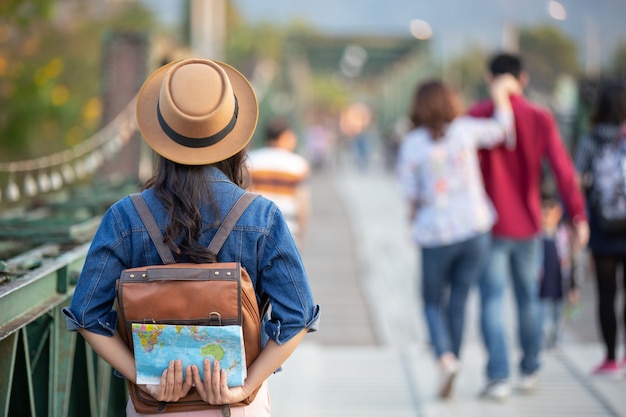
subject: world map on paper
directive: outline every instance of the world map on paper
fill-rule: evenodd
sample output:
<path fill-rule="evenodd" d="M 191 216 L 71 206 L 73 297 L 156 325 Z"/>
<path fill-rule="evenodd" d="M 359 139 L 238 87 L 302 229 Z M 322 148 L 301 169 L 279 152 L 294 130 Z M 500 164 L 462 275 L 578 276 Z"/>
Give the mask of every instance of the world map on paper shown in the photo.
<path fill-rule="evenodd" d="M 137 384 L 159 384 L 163 372 L 168 366 L 170 361 L 180 359 L 183 365 L 183 374 L 187 365 L 197 365 L 203 378 L 203 363 L 205 358 L 209 359 L 213 365 L 214 360 L 220 361 L 220 368 L 227 370 L 229 387 L 241 386 L 246 376 L 245 353 L 243 342 L 243 335 L 241 326 L 219 326 L 177 325 L 132 323 L 132 334 L 134 346 L 134 353 L 137 371 Z"/>

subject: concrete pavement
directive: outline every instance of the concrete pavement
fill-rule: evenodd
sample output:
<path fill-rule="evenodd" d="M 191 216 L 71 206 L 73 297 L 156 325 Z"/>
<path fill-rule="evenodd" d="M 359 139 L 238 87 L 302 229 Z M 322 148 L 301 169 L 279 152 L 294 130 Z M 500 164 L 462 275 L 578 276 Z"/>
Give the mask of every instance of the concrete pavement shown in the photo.
<path fill-rule="evenodd" d="M 476 397 L 485 383 L 483 373 L 485 356 L 478 332 L 476 292 L 469 299 L 461 372 L 456 380 L 454 398 L 441 402 L 436 396 L 437 368 L 428 344 L 428 337 L 421 309 L 417 276 L 419 261 L 411 241 L 405 219 L 405 206 L 390 174 L 375 168 L 364 174 L 344 167 L 316 173 L 313 179 L 314 213 L 310 235 L 303 254 L 316 298 L 322 306 L 321 331 L 309 335 L 285 365 L 284 371 L 270 378 L 274 417 L 309 416 L 418 416 L 428 417 L 467 416 L 596 416 L 626 417 L 626 379 L 606 380 L 589 377 L 589 371 L 602 359 L 602 349 L 597 340 L 580 336 L 592 332 L 574 332 L 570 324 L 560 351 L 544 353 L 539 389 L 532 395 L 522 395 L 516 392 L 504 403 L 493 403 Z M 517 360 L 513 302 L 510 298 L 505 313 L 510 332 L 509 337 L 512 360 Z M 594 300 L 584 300 L 589 306 Z"/>

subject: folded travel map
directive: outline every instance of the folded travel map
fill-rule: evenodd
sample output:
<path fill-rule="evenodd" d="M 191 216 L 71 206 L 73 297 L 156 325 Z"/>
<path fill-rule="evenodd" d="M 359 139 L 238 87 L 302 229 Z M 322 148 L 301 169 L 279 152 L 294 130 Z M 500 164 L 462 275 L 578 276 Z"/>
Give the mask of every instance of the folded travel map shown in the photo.
<path fill-rule="evenodd" d="M 197 365 L 203 378 L 204 377 L 203 366 L 204 359 L 208 357 L 213 365 L 214 360 L 218 360 L 222 369 L 226 369 L 228 377 L 228 387 L 242 386 L 246 376 L 246 366 L 242 327 L 234 325 L 230 326 L 169 325 L 160 324 L 132 323 L 132 333 L 137 374 L 137 384 L 159 384 L 162 373 L 167 368 L 170 361 L 178 359 L 182 360 L 184 374 L 187 365 Z"/>

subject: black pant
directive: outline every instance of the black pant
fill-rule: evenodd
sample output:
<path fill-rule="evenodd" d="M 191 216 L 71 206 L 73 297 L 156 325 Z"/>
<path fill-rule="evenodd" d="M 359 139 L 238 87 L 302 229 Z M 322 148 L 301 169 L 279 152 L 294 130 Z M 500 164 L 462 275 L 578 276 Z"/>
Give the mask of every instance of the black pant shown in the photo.
<path fill-rule="evenodd" d="M 615 302 L 617 291 L 617 283 L 618 265 L 622 264 L 622 277 L 624 281 L 623 286 L 626 290 L 626 255 L 612 255 L 593 253 L 596 275 L 597 288 L 598 314 L 602 336 L 605 344 L 607 352 L 606 360 L 616 360 L 617 321 L 615 307 Z M 626 323 L 626 306 L 625 304 L 623 314 L 624 323 Z"/>

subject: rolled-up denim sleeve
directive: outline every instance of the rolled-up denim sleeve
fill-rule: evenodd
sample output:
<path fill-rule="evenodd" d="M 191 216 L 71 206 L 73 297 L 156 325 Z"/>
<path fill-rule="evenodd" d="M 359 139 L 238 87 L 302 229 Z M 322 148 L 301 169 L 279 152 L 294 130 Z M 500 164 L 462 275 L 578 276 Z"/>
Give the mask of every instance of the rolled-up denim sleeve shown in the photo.
<path fill-rule="evenodd" d="M 269 338 L 280 344 L 285 343 L 304 329 L 313 332 L 318 330 L 320 318 L 320 306 L 315 303 L 303 263 L 294 241 L 280 212 L 276 210 L 269 232 L 261 252 L 260 275 L 262 291 L 269 296 L 272 308 L 270 318 L 265 323 L 265 332 Z"/>
<path fill-rule="evenodd" d="M 108 336 L 114 335 L 117 318 L 117 313 L 113 309 L 116 293 L 115 287 L 116 281 L 125 267 L 122 261 L 125 257 L 124 239 L 120 232 L 119 222 L 110 208 L 105 214 L 98 229 L 87 254 L 86 260 L 75 288 L 70 307 L 66 307 L 62 311 L 66 318 L 67 330 L 72 331 L 85 329 L 97 334 Z"/>
<path fill-rule="evenodd" d="M 84 328 L 85 329 L 95 333 L 107 336 L 113 336 L 115 332 L 115 325 L 117 321 L 117 312 L 113 310 L 108 313 L 96 322 L 89 324 L 78 319 L 74 312 L 71 308 L 64 308 L 62 311 L 66 318 L 67 331 L 76 331 Z"/>

